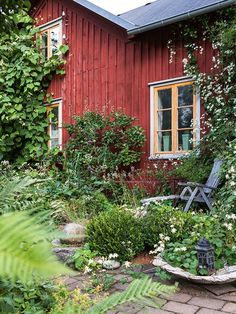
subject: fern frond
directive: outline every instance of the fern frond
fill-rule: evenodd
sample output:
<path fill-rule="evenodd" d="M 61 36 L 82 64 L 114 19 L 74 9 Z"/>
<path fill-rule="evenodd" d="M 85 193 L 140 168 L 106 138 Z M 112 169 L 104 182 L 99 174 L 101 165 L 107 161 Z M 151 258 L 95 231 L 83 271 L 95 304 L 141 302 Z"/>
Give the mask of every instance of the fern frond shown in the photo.
<path fill-rule="evenodd" d="M 176 288 L 175 286 L 169 286 L 163 285 L 157 282 L 153 282 L 150 277 L 145 277 L 142 279 L 138 279 L 134 280 L 124 292 L 119 292 L 112 295 L 106 298 L 99 303 L 92 307 L 87 313 L 90 314 L 100 314 L 105 313 L 109 310 L 127 302 L 134 302 L 154 307 L 158 307 L 158 299 L 156 303 L 152 301 L 156 296 L 165 296 L 175 292 Z"/>
<path fill-rule="evenodd" d="M 2 184 L 1 182 L 2 188 L 0 192 L 0 213 L 4 213 L 12 211 L 17 208 L 22 208 L 23 203 L 21 204 L 14 204 L 17 195 L 21 194 L 26 191 L 29 187 L 38 183 L 44 182 L 46 180 L 39 180 L 33 179 L 29 177 L 16 177 L 10 180 L 6 179 Z M 30 201 L 27 205 L 28 206 L 30 205 Z"/>
<path fill-rule="evenodd" d="M 10 278 L 14 280 L 19 279 L 24 282 L 31 280 L 34 276 L 47 277 L 67 273 L 69 272 L 63 265 L 59 263 L 51 252 L 50 245 L 45 240 L 47 233 L 47 229 L 35 223 L 35 218 L 29 217 L 26 213 L 20 212 L 4 215 L 0 216 L 0 276 Z"/>

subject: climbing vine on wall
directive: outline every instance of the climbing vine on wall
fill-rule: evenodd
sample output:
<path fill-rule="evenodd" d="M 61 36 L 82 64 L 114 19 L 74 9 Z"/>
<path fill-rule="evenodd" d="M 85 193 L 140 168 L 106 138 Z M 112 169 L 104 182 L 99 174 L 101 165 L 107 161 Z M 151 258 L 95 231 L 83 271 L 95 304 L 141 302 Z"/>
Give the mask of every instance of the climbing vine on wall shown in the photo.
<path fill-rule="evenodd" d="M 185 74 L 193 77 L 197 86 L 199 87 L 202 102 L 205 107 L 207 116 L 205 126 L 209 131 L 202 140 L 207 147 L 207 151 L 210 157 L 218 157 L 224 159 L 224 169 L 223 178 L 224 184 L 218 195 L 219 199 L 218 206 L 228 210 L 235 211 L 236 199 L 236 98 L 236 67 L 235 63 L 236 57 L 236 8 L 233 6 L 229 8 L 212 14 L 196 18 L 189 23 L 178 25 L 178 32 L 180 37 L 184 40 L 186 51 L 186 56 L 183 60 Z M 204 53 L 203 41 L 209 41 L 212 45 L 213 52 L 212 65 L 209 73 L 200 73 L 198 65 L 198 55 Z M 168 43 L 170 54 L 170 63 L 175 55 L 175 39 L 173 38 Z"/>
<path fill-rule="evenodd" d="M 26 12 L 22 11 L 18 14 L 10 16 L 14 25 L 11 29 L 9 33 L 5 32 L 0 36 L 0 160 L 7 160 L 19 163 L 37 158 L 43 155 L 47 149 L 47 142 L 48 138 L 46 130 L 47 126 L 46 109 L 43 103 L 46 99 L 46 91 L 54 73 L 63 74 L 63 59 L 57 55 L 52 57 L 48 60 L 43 60 L 41 53 L 36 44 L 36 35 L 38 31 L 33 25 L 33 21 Z M 63 48 L 63 53 L 67 50 Z"/>

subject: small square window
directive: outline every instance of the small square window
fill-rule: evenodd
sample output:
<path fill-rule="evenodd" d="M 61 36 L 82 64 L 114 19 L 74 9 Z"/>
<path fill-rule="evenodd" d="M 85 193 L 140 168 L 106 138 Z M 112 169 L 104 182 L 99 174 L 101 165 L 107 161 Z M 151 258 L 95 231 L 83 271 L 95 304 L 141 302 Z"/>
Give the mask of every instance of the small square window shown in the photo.
<path fill-rule="evenodd" d="M 62 44 L 61 24 L 59 21 L 57 24 L 53 24 L 53 26 L 46 28 L 44 26 L 42 31 L 41 31 L 39 37 L 40 35 L 41 43 L 40 48 L 45 59 L 48 59 L 54 55 L 58 54 L 59 50 L 59 48 Z"/>
<path fill-rule="evenodd" d="M 49 105 L 47 107 L 47 115 L 49 123 L 48 126 L 48 130 L 49 140 L 48 144 L 49 148 L 60 147 L 61 147 L 62 143 L 62 131 L 61 104 L 59 103 L 55 103 L 57 104 Z"/>

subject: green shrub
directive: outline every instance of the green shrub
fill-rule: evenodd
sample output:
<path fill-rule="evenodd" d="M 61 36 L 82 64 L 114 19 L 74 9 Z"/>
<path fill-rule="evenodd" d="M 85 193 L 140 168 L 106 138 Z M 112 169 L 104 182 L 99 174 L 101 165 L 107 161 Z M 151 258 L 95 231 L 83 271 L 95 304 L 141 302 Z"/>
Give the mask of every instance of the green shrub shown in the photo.
<path fill-rule="evenodd" d="M 67 173 L 70 177 L 70 180 L 74 182 L 81 190 L 91 188 L 92 185 L 95 189 L 105 190 L 110 189 L 110 181 L 115 181 L 120 170 L 129 170 L 131 166 L 139 162 L 142 154 L 141 150 L 145 140 L 144 132 L 142 128 L 138 126 L 132 126 L 135 119 L 124 114 L 118 113 L 114 113 L 107 116 L 93 112 L 87 112 L 82 116 L 75 117 L 75 123 L 67 127 L 70 137 L 66 151 L 67 159 Z"/>
<path fill-rule="evenodd" d="M 175 176 L 180 177 L 188 181 L 194 182 L 205 183 L 208 177 L 212 167 L 213 163 L 213 158 L 209 156 L 205 156 L 201 153 L 199 156 L 195 152 L 191 154 L 182 158 L 180 163 L 173 172 Z M 203 147 L 200 148 L 203 149 Z"/>
<path fill-rule="evenodd" d="M 160 235 L 168 236 L 172 242 L 182 237 L 183 232 L 189 228 L 189 221 L 191 217 L 191 213 L 187 213 L 172 207 L 172 206 L 168 205 L 151 203 L 148 208 L 148 212 L 144 217 L 142 222 L 144 239 L 146 247 L 153 248 L 160 240 Z"/>
<path fill-rule="evenodd" d="M 141 252 L 144 248 L 143 238 L 140 221 L 136 218 L 132 216 L 132 214 L 122 209 L 117 209 L 115 208 L 109 211 L 101 213 L 90 222 L 87 227 L 87 231 L 88 241 L 90 246 L 92 250 L 98 251 L 101 255 L 106 256 L 112 253 L 117 253 L 121 261 L 131 260 L 135 255 Z"/>

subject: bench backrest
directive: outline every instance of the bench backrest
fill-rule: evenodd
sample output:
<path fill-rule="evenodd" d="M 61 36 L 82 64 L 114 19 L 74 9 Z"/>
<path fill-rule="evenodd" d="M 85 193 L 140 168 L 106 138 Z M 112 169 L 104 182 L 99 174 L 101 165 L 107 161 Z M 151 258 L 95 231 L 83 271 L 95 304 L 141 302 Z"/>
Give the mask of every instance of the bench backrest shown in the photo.
<path fill-rule="evenodd" d="M 206 185 L 212 187 L 217 188 L 219 184 L 220 180 L 220 173 L 221 167 L 223 163 L 223 161 L 219 159 L 215 159 L 214 161 L 214 165 L 213 166 L 210 174 L 206 183 Z"/>

